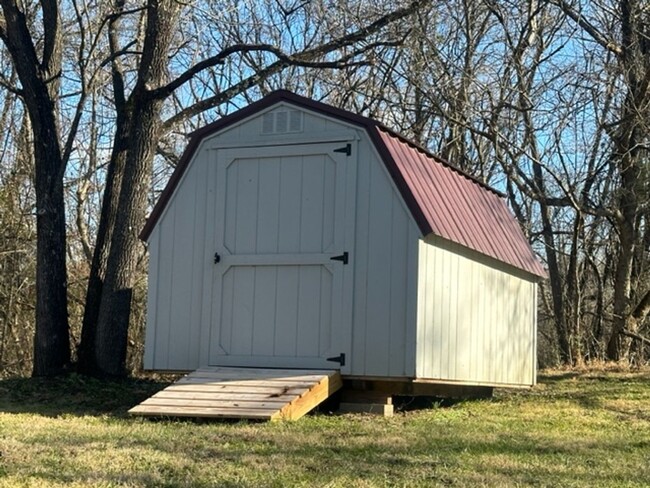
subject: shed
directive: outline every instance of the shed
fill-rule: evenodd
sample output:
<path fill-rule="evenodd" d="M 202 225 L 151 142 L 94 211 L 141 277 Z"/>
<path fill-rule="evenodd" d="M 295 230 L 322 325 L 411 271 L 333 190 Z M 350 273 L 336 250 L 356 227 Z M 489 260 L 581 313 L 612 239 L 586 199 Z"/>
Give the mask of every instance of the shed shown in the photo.
<path fill-rule="evenodd" d="M 320 369 L 339 369 L 344 378 L 421 381 L 480 386 L 524 386 L 536 383 L 536 286 L 546 273 L 504 201 L 502 194 L 375 121 L 286 91 L 276 91 L 255 103 L 193 133 L 188 146 L 140 235 L 149 247 L 149 281 L 144 369 L 186 371 L 205 366 Z"/>

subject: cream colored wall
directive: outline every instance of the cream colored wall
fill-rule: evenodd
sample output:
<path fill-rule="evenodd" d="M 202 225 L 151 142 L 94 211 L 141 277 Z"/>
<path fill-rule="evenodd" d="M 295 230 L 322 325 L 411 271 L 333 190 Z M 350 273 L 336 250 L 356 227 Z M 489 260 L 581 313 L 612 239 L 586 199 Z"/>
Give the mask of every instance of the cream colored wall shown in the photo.
<path fill-rule="evenodd" d="M 387 172 L 365 133 L 357 127 L 305 111 L 303 132 L 278 136 L 261 135 L 261 113 L 203 141 L 149 239 L 150 262 L 147 328 L 145 350 L 145 369 L 189 370 L 208 364 L 211 317 L 216 315 L 212 309 L 214 232 L 209 229 L 214 220 L 215 148 L 338 141 L 352 141 L 355 148 L 351 157 L 357 158 L 355 244 L 350 257 L 350 265 L 354 267 L 354 290 L 351 297 L 353 309 L 350 364 L 349 374 L 373 376 L 415 376 L 416 303 L 418 266 L 417 256 L 420 233 Z"/>
<path fill-rule="evenodd" d="M 181 183 L 148 240 L 149 263 L 147 317 L 144 363 L 145 369 L 177 370 L 195 369 L 200 366 L 206 354 L 202 347 L 207 331 L 202 317 L 205 283 L 211 282 L 212 246 L 206 234 L 208 208 L 213 199 L 209 183 L 210 167 L 207 163 L 208 153 L 201 147 L 197 152 Z"/>
<path fill-rule="evenodd" d="M 536 284 L 534 278 L 512 269 L 504 269 L 504 265 L 435 236 L 430 236 L 419 242 L 416 376 L 422 378 L 491 385 L 530 385 L 535 383 L 536 355 Z"/>
<path fill-rule="evenodd" d="M 360 140 L 357 185 L 357 206 L 355 257 L 354 262 L 355 270 L 352 371 L 352 375 L 388 377 L 413 377 L 415 373 L 415 337 L 417 282 L 417 260 L 418 240 L 421 234 L 383 164 L 366 138 Z"/>

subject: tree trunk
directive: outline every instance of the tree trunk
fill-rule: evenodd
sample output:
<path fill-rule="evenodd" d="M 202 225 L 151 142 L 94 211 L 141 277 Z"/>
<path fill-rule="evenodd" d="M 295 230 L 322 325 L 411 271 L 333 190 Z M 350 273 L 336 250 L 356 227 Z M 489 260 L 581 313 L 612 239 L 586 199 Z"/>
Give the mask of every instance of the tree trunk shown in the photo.
<path fill-rule="evenodd" d="M 119 211 L 116 216 L 107 263 L 107 272 L 100 301 L 95 344 L 95 356 L 98 369 L 101 374 L 112 376 L 122 376 L 126 373 L 125 368 L 129 319 L 131 311 L 131 303 L 140 243 L 138 235 L 144 223 L 146 215 L 148 190 L 160 124 L 158 116 L 160 104 L 144 99 L 134 111 L 134 120 L 138 120 L 139 130 L 132 132 L 126 165 L 124 171 L 118 205 Z"/>
<path fill-rule="evenodd" d="M 125 167 L 126 149 L 127 124 L 118 122 L 113 150 L 108 167 L 99 223 L 87 289 L 80 343 L 77 350 L 79 371 L 91 375 L 97 373 L 97 367 L 95 355 L 96 334 L 101 300 L 106 273 L 109 251 L 118 210 L 118 203 L 122 179 Z"/>
<path fill-rule="evenodd" d="M 618 361 L 622 356 L 622 332 L 625 328 L 630 311 L 629 303 L 630 299 L 632 266 L 634 257 L 635 239 L 636 232 L 634 226 L 638 206 L 634 192 L 631 188 L 636 184 L 637 174 L 634 178 L 630 173 L 635 172 L 633 166 L 622 174 L 622 193 L 620 201 L 620 207 L 623 215 L 619 222 L 619 253 L 616 266 L 614 285 L 613 312 L 614 316 L 613 320 L 612 331 L 607 344 L 607 359 Z"/>
<path fill-rule="evenodd" d="M 33 376 L 55 375 L 64 371 L 70 363 L 70 345 L 67 309 L 66 240 L 66 232 L 64 202 L 64 192 L 62 179 L 58 177 L 62 164 L 58 146 L 53 146 L 46 141 L 57 140 L 41 133 L 35 129 L 34 134 L 36 163 L 35 167 L 37 218 L 36 311 L 36 330 L 34 344 Z"/>
<path fill-rule="evenodd" d="M 70 360 L 70 344 L 67 308 L 66 235 L 63 179 L 65 168 L 57 119 L 57 102 L 62 62 L 62 37 L 58 3 L 53 0 L 40 1 L 42 20 L 42 60 L 38 57 L 25 14 L 14 0 L 1 0 L 3 21 L 0 25 L 0 35 L 10 54 L 22 86 L 22 95 L 31 123 L 34 142 L 34 163 L 37 223 L 36 304 L 33 376 L 57 375 L 68 367 Z"/>
<path fill-rule="evenodd" d="M 151 96 L 151 89 L 160 86 L 165 80 L 168 49 L 172 39 L 179 6 L 171 0 L 152 0 L 147 7 L 147 24 L 137 84 L 125 108 L 130 116 L 125 126 L 127 132 L 125 166 L 119 194 L 118 207 L 106 267 L 106 277 L 102 289 L 95 340 L 95 356 L 97 369 L 100 374 L 111 376 L 123 376 L 126 372 L 125 368 L 129 322 L 139 245 L 138 234 L 145 221 L 147 206 L 147 197 L 153 162 L 161 128 L 160 113 L 163 99 Z"/>
<path fill-rule="evenodd" d="M 80 343 L 78 349 L 78 371 L 88 374 L 97 374 L 95 351 L 97 324 L 110 247 L 118 209 L 118 203 L 127 154 L 131 115 L 125 99 L 124 69 L 116 53 L 120 51 L 120 36 L 121 16 L 117 15 L 108 22 L 108 32 L 110 51 L 114 57 L 111 63 L 111 72 L 116 116 L 116 126 L 111 157 L 109 161 L 99 223 L 88 283 Z M 123 12 L 125 5 L 124 0 L 115 0 L 115 13 Z"/>
<path fill-rule="evenodd" d="M 636 244 L 641 238 L 638 227 L 638 218 L 640 210 L 639 197 L 644 194 L 643 173 L 642 168 L 647 162 L 648 152 L 645 148 L 647 143 L 646 120 L 650 115 L 650 61 L 650 44 L 647 40 L 647 35 L 650 31 L 650 26 L 644 23 L 643 2 L 631 0 L 620 1 L 622 47 L 619 61 L 622 75 L 626 82 L 627 90 L 621 113 L 621 123 L 614 137 L 616 151 L 612 156 L 619 169 L 621 177 L 621 186 L 618 201 L 619 216 L 617 222 L 620 249 L 616 269 L 614 287 L 614 317 L 611 335 L 607 345 L 607 357 L 612 360 L 618 360 L 622 357 L 621 336 L 631 313 L 630 298 L 633 264 Z"/>

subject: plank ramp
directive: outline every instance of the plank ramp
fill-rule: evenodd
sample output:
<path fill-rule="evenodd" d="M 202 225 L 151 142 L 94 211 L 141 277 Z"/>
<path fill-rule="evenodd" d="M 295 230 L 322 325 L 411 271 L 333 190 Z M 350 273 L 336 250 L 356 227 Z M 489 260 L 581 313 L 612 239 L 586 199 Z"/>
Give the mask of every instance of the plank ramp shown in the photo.
<path fill-rule="evenodd" d="M 342 387 L 342 380 L 339 372 L 334 370 L 307 370 L 218 367 L 203 367 L 191 373 L 129 410 L 129 414 L 138 416 L 228 418 L 267 420 L 295 420 L 300 418 Z"/>

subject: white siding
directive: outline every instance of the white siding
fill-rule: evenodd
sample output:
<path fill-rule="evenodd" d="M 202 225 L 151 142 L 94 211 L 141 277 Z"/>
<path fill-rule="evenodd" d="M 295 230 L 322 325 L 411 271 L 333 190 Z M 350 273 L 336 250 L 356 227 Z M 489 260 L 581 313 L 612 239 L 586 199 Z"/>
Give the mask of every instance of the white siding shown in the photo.
<path fill-rule="evenodd" d="M 262 134 L 262 114 L 231 127 L 203 141 L 149 239 L 150 261 L 147 334 L 145 352 L 146 369 L 190 370 L 208 364 L 211 319 L 214 315 L 212 261 L 215 236 L 206 231 L 214 220 L 215 192 L 214 149 L 229 147 L 355 140 L 357 164 L 356 192 L 357 204 L 354 249 L 350 249 L 350 263 L 354 272 L 352 337 L 349 374 L 372 376 L 415 376 L 415 353 L 418 240 L 420 233 L 383 165 L 364 132 L 353 126 L 305 111 L 302 132 L 279 135 Z"/>
<path fill-rule="evenodd" d="M 146 369 L 185 370 L 197 368 L 202 364 L 200 351 L 203 321 L 201 316 L 204 286 L 204 274 L 209 274 L 212 254 L 211 247 L 205 234 L 206 212 L 209 200 L 206 152 L 199 149 L 176 192 L 149 238 L 150 261 L 147 328 L 144 365 Z"/>
<path fill-rule="evenodd" d="M 357 213 L 355 250 L 353 262 L 355 267 L 354 307 L 353 316 L 353 341 L 351 375 L 389 377 L 413 377 L 415 372 L 415 342 L 417 267 L 417 244 L 420 232 L 390 178 L 387 171 L 365 136 L 359 143 L 359 152 L 357 186 Z"/>
<path fill-rule="evenodd" d="M 457 245 L 430 235 L 419 243 L 417 338 L 417 377 L 421 378 L 489 385 L 532 385 L 535 377 L 536 293 L 536 281 L 524 275 Z"/>

